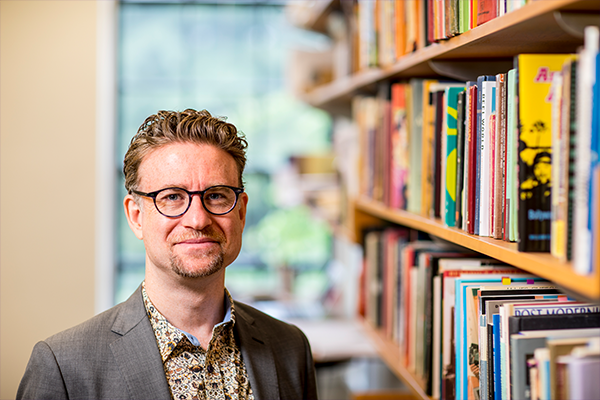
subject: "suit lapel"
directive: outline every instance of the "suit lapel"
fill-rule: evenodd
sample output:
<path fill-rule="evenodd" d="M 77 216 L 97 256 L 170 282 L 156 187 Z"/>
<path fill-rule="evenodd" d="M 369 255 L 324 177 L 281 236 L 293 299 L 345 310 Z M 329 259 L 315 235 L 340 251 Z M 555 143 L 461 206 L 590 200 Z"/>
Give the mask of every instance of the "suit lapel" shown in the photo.
<path fill-rule="evenodd" d="M 243 305 L 236 302 L 235 307 L 236 319 L 235 326 L 236 338 L 241 349 L 243 359 L 255 399 L 260 400 L 266 399 L 269 400 L 280 398 L 277 374 L 274 358 L 270 346 L 266 343 L 265 336 L 257 326 L 253 318 L 243 309 Z"/>
<path fill-rule="evenodd" d="M 140 287 L 134 294 L 125 302 L 112 327 L 112 331 L 120 335 L 110 346 L 122 374 L 127 384 L 131 398 L 148 399 L 163 399 L 171 397 L 161 358 L 152 328 L 145 312 Z"/>

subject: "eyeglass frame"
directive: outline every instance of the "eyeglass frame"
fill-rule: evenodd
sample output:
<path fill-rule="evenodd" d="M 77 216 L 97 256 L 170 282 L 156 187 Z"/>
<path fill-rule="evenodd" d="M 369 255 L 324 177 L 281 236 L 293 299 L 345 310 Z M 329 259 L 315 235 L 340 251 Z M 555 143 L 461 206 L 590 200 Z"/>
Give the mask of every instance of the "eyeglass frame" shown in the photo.
<path fill-rule="evenodd" d="M 160 214 L 168 218 L 177 218 L 183 216 L 189 209 L 191 205 L 193 195 L 199 195 L 203 208 L 210 214 L 219 216 L 228 214 L 236 207 L 239 199 L 239 195 L 245 191 L 246 189 L 227 185 L 215 185 L 200 191 L 189 191 L 183 188 L 177 187 L 169 187 L 147 193 L 131 189 L 130 193 L 145 197 L 152 198 L 156 209 Z M 156 202 L 158 194 L 166 190 L 172 190 L 174 189 L 181 190 L 187 193 L 189 199 L 187 207 L 182 213 L 172 216 L 164 214 L 159 208 Z M 225 187 L 231 189 L 235 194 L 235 201 L 232 207 L 227 212 L 221 213 L 214 213 L 208 209 L 204 201 L 204 194 L 210 190 L 219 187 Z"/>

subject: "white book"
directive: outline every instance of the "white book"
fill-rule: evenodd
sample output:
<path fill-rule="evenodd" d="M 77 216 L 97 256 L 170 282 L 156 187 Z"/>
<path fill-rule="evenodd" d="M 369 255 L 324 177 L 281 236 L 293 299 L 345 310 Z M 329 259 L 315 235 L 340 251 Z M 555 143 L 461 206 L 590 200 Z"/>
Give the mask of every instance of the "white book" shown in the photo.
<path fill-rule="evenodd" d="M 490 218 L 491 194 L 490 196 L 491 186 L 491 170 L 490 166 L 491 148 L 492 144 L 490 138 L 490 117 L 492 113 L 491 105 L 493 97 L 493 92 L 496 85 L 496 81 L 482 81 L 481 126 L 481 130 L 480 134 L 481 138 L 480 189 L 479 194 L 480 198 L 479 219 L 479 236 L 489 237 L 491 235 Z"/>
<path fill-rule="evenodd" d="M 589 186 L 590 178 L 591 150 L 591 129 L 593 94 L 593 89 L 595 78 L 595 58 L 598 51 L 600 32 L 597 26 L 587 26 L 584 32 L 584 47 L 579 54 L 579 64 L 577 88 L 578 95 L 577 123 L 578 131 L 577 135 L 576 156 L 575 191 L 573 232 L 574 238 L 573 265 L 576 272 L 585 275 L 592 271 L 591 258 L 591 231 L 588 226 L 589 212 L 589 196 L 591 195 Z"/>
<path fill-rule="evenodd" d="M 441 398 L 440 387 L 441 389 L 441 355 L 442 346 L 441 343 L 441 335 L 442 323 L 441 319 L 442 297 L 441 293 L 442 287 L 442 278 L 439 274 L 433 278 L 433 326 L 432 371 L 432 397 L 436 399 Z"/>

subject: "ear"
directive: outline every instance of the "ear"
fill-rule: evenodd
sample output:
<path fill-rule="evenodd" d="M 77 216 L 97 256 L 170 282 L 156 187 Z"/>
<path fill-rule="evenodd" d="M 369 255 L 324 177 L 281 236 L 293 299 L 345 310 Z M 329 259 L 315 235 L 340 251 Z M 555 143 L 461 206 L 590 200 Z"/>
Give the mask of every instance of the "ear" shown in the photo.
<path fill-rule="evenodd" d="M 135 199 L 132 195 L 128 194 L 124 199 L 124 209 L 127 220 L 129 225 L 131 229 L 138 239 L 143 240 L 142 225 L 142 213 L 140 208 Z"/>
<path fill-rule="evenodd" d="M 246 214 L 247 209 L 248 197 L 247 193 L 243 192 L 240 195 L 239 200 L 238 200 L 240 204 L 239 205 L 238 214 L 243 227 L 245 226 Z"/>

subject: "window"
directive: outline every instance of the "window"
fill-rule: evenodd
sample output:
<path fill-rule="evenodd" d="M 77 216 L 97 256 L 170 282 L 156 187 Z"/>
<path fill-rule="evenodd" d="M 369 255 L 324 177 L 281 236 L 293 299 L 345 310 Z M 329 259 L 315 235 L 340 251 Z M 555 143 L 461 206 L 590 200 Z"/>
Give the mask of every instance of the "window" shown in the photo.
<path fill-rule="evenodd" d="M 283 293 L 316 299 L 327 287 L 325 267 L 330 257 L 332 236 L 326 223 L 312 218 L 307 208 L 301 204 L 283 207 L 278 206 L 277 192 L 286 189 L 276 183 L 275 175 L 286 168 L 292 156 L 329 152 L 331 121 L 326 113 L 313 109 L 294 99 L 287 88 L 286 72 L 290 49 L 298 47 L 320 51 L 329 45 L 327 38 L 292 27 L 286 19 L 282 4 L 268 2 L 236 4 L 180 3 L 162 3 L 133 1 L 120 4 L 119 39 L 117 168 L 119 193 L 116 201 L 120 204 L 125 193 L 121 170 L 123 157 L 130 140 L 146 117 L 162 109 L 181 110 L 186 108 L 207 109 L 214 115 L 224 115 L 246 135 L 249 143 L 247 168 L 245 175 L 246 186 L 250 199 L 242 253 L 227 271 L 227 286 L 236 298 L 271 298 Z M 115 302 L 127 299 L 143 279 L 145 261 L 143 244 L 131 233 L 122 212 L 117 212 L 117 264 Z"/>

